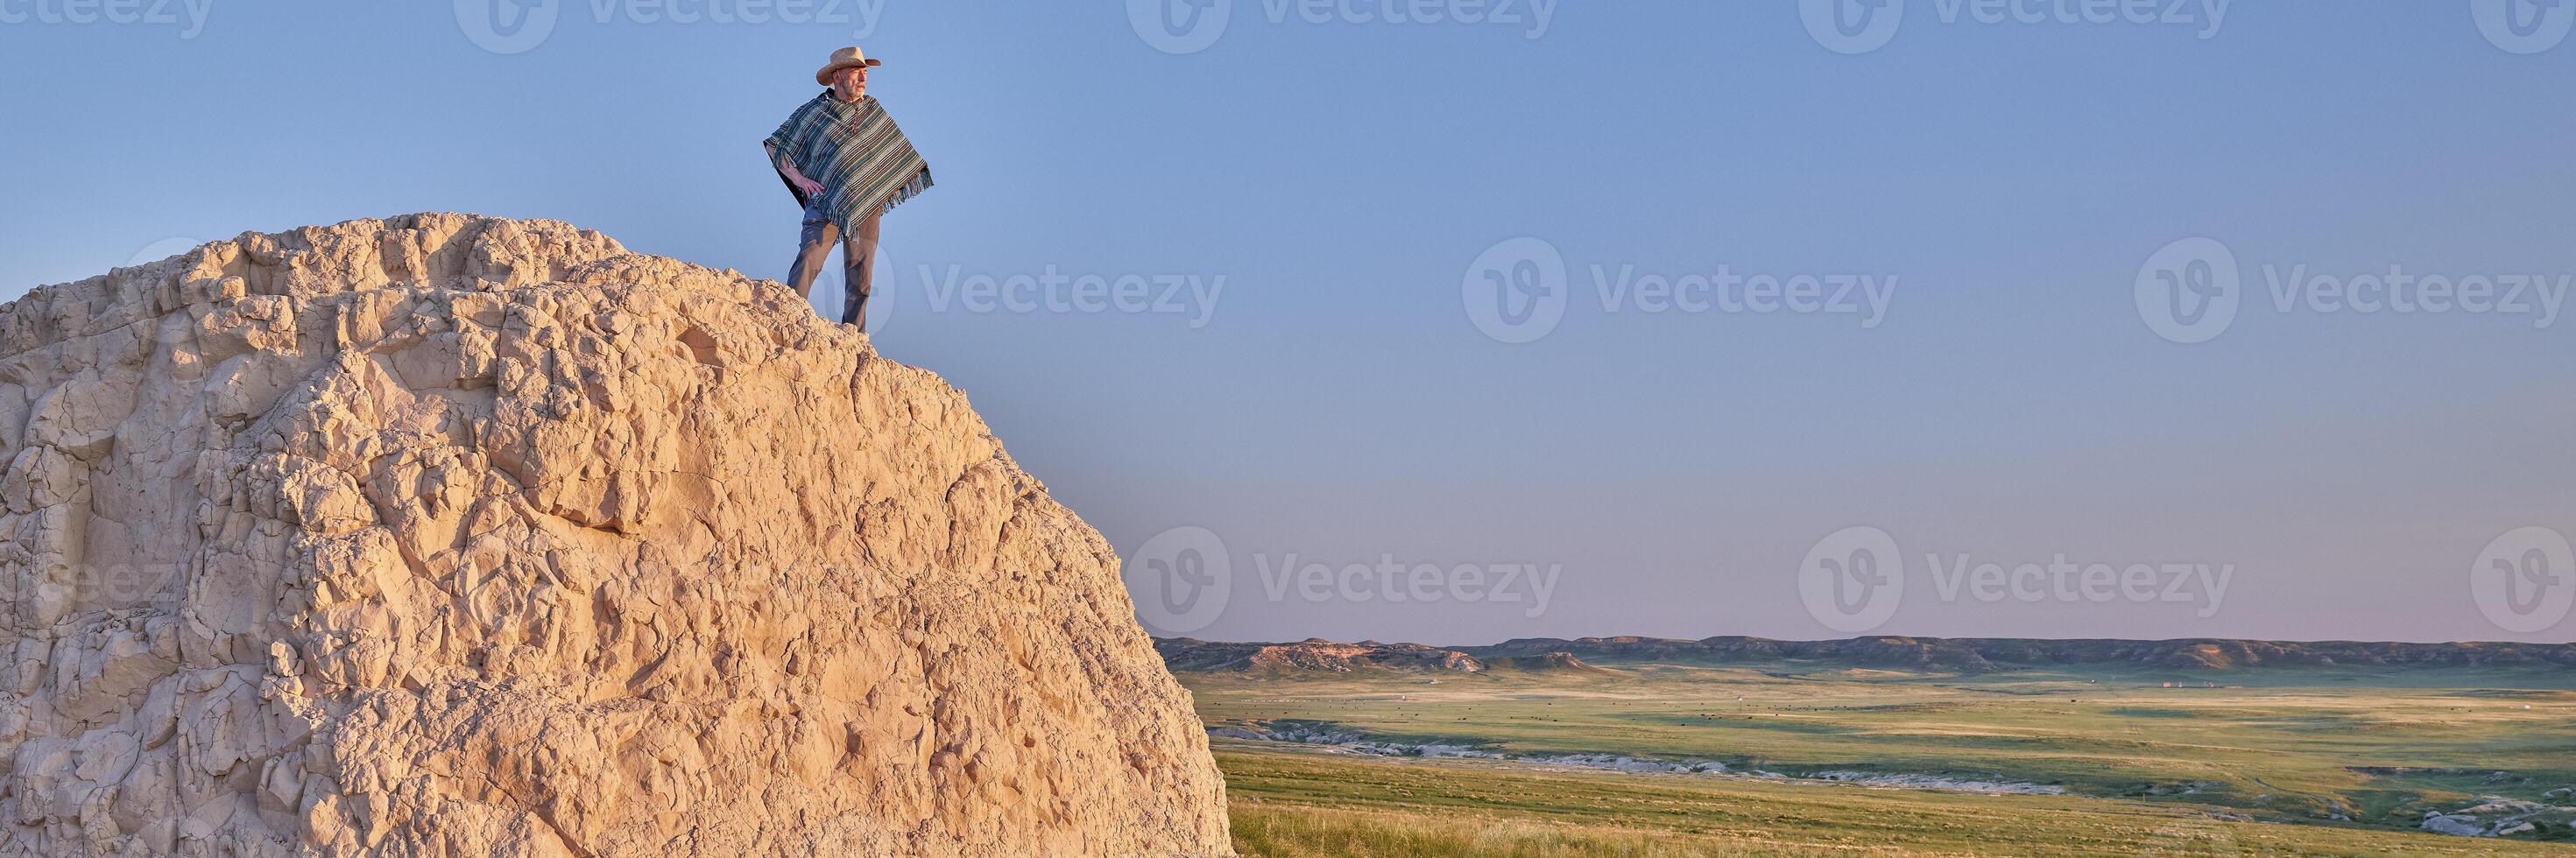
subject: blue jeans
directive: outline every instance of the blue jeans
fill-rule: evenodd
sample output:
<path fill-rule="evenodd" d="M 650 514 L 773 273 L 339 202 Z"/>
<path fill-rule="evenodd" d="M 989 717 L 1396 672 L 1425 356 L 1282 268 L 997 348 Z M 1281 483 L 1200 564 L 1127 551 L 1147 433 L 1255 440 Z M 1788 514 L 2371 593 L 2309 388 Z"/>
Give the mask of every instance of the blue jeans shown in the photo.
<path fill-rule="evenodd" d="M 801 225 L 800 246 L 812 245 L 818 243 L 827 243 L 832 240 L 826 233 L 826 228 L 834 225 L 829 213 L 824 209 L 821 194 L 811 196 L 804 209 Z"/>
<path fill-rule="evenodd" d="M 881 213 L 870 215 L 846 236 L 822 205 L 819 193 L 809 200 L 802 218 L 799 251 L 790 273 L 789 283 L 801 297 L 809 298 L 812 283 L 827 260 L 836 238 L 844 245 L 845 288 L 845 307 L 840 322 L 857 326 L 864 332 L 866 321 L 865 304 L 872 290 L 873 261 L 879 242 Z"/>

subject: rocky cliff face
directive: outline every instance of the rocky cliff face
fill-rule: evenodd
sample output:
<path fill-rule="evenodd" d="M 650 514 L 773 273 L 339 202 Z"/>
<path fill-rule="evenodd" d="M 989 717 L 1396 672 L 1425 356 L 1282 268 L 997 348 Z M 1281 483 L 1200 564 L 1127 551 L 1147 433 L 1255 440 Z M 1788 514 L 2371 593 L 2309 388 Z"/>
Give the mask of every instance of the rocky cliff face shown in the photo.
<path fill-rule="evenodd" d="M 0 596 L 0 855 L 1229 855 L 1220 781 L 1189 703 L 1136 625 L 1109 545 L 1014 464 L 960 394 L 929 373 L 880 359 L 856 331 L 822 322 L 781 285 L 628 252 L 606 237 L 559 223 L 425 214 L 239 238 L 170 260 L 33 292 L 0 311 Z"/>

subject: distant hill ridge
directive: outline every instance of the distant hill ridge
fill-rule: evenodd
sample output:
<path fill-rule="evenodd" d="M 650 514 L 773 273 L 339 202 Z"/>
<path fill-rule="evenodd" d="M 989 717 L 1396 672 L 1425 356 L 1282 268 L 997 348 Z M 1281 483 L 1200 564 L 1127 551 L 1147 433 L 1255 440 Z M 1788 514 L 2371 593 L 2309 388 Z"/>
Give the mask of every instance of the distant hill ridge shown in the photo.
<path fill-rule="evenodd" d="M 1823 661 L 1859 667 L 1989 672 L 2056 665 L 2116 665 L 2216 671 L 2261 667 L 2381 666 L 2466 667 L 2511 665 L 2576 667 L 2576 644 L 2355 642 L 2349 641 L 2295 642 L 2223 639 L 2129 640 L 2095 639 L 1997 639 L 1879 636 L 1831 641 L 1786 641 L 1727 635 L 1696 640 L 1622 636 L 1572 639 L 1526 638 L 1489 646 L 1437 647 L 1418 644 L 1339 643 L 1317 639 L 1285 644 L 1211 642 L 1192 639 L 1156 639 L 1156 647 L 1173 671 L 1291 673 L 1309 671 L 1481 672 L 1501 667 L 1529 670 L 1598 670 L 1597 666 L 1630 663 L 1744 664 L 1788 660 Z"/>
<path fill-rule="evenodd" d="M 1412 673 L 1522 671 L 1587 671 L 1595 669 L 1566 652 L 1479 656 L 1458 650 L 1414 644 L 1387 644 L 1371 641 L 1349 644 L 1316 639 L 1282 644 L 1209 642 L 1192 639 L 1155 639 L 1156 648 L 1171 670 L 1186 672 L 1248 672 L 1269 674 L 1324 673 L 1350 673 L 1385 671 Z"/>

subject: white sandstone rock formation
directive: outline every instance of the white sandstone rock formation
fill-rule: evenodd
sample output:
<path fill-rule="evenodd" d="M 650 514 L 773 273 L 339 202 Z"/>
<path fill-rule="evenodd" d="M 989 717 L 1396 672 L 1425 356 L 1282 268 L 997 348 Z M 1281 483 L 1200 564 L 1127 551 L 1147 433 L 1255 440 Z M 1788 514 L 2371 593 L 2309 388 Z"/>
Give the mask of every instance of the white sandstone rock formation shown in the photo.
<path fill-rule="evenodd" d="M 1111 546 L 1014 465 L 963 396 L 931 374 L 880 358 L 857 332 L 821 321 L 783 285 L 628 252 L 609 238 L 556 222 L 420 215 L 240 237 L 156 263 L 35 291 L 0 310 L 0 774 L 0 855 L 809 855 L 1230 856 L 1220 779 L 1188 700 L 1133 621 Z"/>

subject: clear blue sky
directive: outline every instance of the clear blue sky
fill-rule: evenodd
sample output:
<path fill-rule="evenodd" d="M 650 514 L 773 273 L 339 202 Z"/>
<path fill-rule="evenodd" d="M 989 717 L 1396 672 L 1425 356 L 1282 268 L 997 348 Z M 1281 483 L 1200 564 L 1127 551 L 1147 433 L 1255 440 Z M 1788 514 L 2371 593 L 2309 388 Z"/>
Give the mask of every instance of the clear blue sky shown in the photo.
<path fill-rule="evenodd" d="M 1388 23 L 1367 0 L 1314 23 L 1243 0 L 1213 46 L 1175 55 L 1141 37 L 1122 4 L 821 0 L 827 23 L 671 23 L 631 0 L 565 0 L 532 50 L 485 51 L 460 23 L 484 2 L 166 4 L 168 23 L 63 21 L 66 0 L 0 0 L 0 296 L 101 272 L 156 244 L 431 209 L 572 220 L 647 251 L 773 278 L 785 274 L 798 214 L 758 152 L 831 48 L 857 41 L 886 61 L 874 88 L 934 164 L 940 187 L 890 217 L 881 350 L 962 386 L 1024 465 L 1127 552 L 1174 526 L 1203 526 L 1226 546 L 1233 600 L 1194 633 L 1215 639 L 1376 638 L 1458 643 L 1588 634 L 1843 636 L 1801 605 L 1799 570 L 1818 539 L 1855 524 L 1884 528 L 1902 547 L 1907 591 L 1884 634 L 2570 640 L 2576 620 L 2505 629 L 2472 599 L 2471 570 L 2490 541 L 2525 526 L 2576 534 L 2576 320 L 2536 327 L 2538 313 L 2365 314 L 2273 305 L 2262 266 L 2329 274 L 2576 275 L 2576 38 L 2519 54 L 2482 34 L 2471 3 L 2233 3 L 2221 24 L 1987 23 L 1917 0 L 1885 46 L 1846 55 L 1811 37 L 1796 3 L 1551 3 L 1549 24 Z M 1894 274 L 1899 285 L 1876 327 L 1841 314 L 1645 312 L 1600 301 L 1590 266 L 1657 274 Z M 2190 603 L 1942 598 L 1926 553 L 1941 561 L 2234 564 L 2232 583 L 2206 618 Z M 1547 604 L 1304 597 L 1263 580 L 1293 553 L 1297 563 L 1529 564 L 1560 569 Z M 978 310 L 940 288 L 957 274 L 1223 275 L 1212 314 Z M 2219 239 L 2242 264 L 2244 306 L 2215 341 L 2169 343 L 2142 320 L 2133 283 L 2158 248 L 2195 235 Z M 1534 343 L 1498 343 L 1469 319 L 1461 283 L 1489 246 L 1538 237 L 1569 263 L 1563 321 Z"/>

